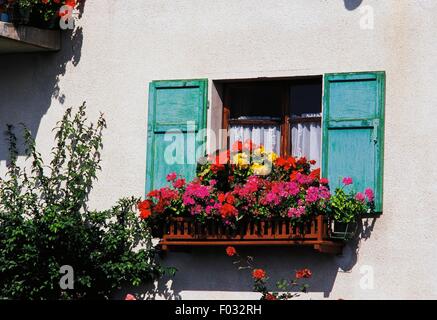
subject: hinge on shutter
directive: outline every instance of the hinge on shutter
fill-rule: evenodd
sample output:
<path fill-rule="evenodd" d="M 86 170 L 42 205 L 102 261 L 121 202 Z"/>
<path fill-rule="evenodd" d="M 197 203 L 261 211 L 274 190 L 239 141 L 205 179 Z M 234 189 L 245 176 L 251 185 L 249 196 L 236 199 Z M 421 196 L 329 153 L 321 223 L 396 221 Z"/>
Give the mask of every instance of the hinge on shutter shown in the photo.
<path fill-rule="evenodd" d="M 379 119 L 375 119 L 372 121 L 373 127 L 372 138 L 371 138 L 374 143 L 376 144 L 378 141 L 378 137 L 379 123 Z"/>

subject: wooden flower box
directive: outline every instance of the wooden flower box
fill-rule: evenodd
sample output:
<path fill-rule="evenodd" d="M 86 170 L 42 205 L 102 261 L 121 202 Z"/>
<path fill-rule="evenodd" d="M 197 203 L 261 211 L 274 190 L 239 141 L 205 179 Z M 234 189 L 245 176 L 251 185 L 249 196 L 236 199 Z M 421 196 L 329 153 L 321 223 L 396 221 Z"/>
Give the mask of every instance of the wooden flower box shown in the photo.
<path fill-rule="evenodd" d="M 329 240 L 328 236 L 329 228 L 328 223 L 323 216 L 318 216 L 310 222 L 297 226 L 293 226 L 290 221 L 278 219 L 261 221 L 253 221 L 241 223 L 235 230 L 220 223 L 211 221 L 202 224 L 189 218 L 174 218 L 162 226 L 160 244 L 162 250 L 167 250 L 172 247 L 191 246 L 245 246 L 249 245 L 264 246 L 280 245 L 285 246 L 290 245 L 311 246 L 316 250 L 320 252 L 331 253 L 341 253 L 343 242 Z"/>

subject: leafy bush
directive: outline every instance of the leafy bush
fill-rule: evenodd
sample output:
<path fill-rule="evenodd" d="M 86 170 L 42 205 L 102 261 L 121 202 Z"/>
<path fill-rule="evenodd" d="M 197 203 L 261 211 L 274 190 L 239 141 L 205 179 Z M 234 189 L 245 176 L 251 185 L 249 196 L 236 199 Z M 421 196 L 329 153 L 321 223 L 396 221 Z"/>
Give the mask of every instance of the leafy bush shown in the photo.
<path fill-rule="evenodd" d="M 10 161 L 5 179 L 0 179 L 0 298 L 27 299 L 85 299 L 108 298 L 118 288 L 127 284 L 136 286 L 145 281 L 154 279 L 167 272 L 175 272 L 170 268 L 166 269 L 159 266 L 155 259 L 156 251 L 152 248 L 146 222 L 137 218 L 136 207 L 139 199 L 133 198 L 122 199 L 111 209 L 103 211 L 92 211 L 87 208 L 88 196 L 96 179 L 96 174 L 100 169 L 100 152 L 102 148 L 102 132 L 106 125 L 104 119 L 101 115 L 96 124 L 87 124 L 84 104 L 74 115 L 69 108 L 56 128 L 56 145 L 52 150 L 52 159 L 49 165 L 45 165 L 41 156 L 37 151 L 30 133 L 23 125 L 27 159 L 30 163 L 30 169 L 22 169 L 18 164 L 17 140 L 12 127 L 8 126 L 7 134 L 9 142 Z M 74 289 L 62 290 L 60 286 L 61 273 L 60 268 L 64 265 L 70 265 L 74 271 Z"/>

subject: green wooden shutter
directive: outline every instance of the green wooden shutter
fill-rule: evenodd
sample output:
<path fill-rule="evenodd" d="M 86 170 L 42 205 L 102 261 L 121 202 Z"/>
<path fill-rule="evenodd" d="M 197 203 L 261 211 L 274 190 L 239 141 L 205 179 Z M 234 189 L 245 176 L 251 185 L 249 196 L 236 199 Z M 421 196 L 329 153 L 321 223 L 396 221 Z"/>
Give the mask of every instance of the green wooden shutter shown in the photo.
<path fill-rule="evenodd" d="M 368 72 L 366 73 L 331 74 L 325 75 L 324 82 L 323 139 L 322 175 L 329 179 L 332 190 L 341 184 L 342 177 L 349 176 L 353 178 L 355 191 L 362 191 L 366 188 L 372 188 L 375 192 L 375 208 L 377 212 L 382 212 L 383 154 L 384 124 L 385 72 Z"/>
<path fill-rule="evenodd" d="M 146 192 L 167 185 L 166 178 L 168 173 L 175 172 L 183 176 L 188 180 L 194 178 L 196 167 L 196 149 L 199 153 L 204 153 L 204 139 L 200 141 L 194 141 L 191 137 L 206 126 L 207 86 L 207 79 L 196 80 L 153 81 L 149 87 L 148 129 L 147 154 Z M 181 141 L 182 152 L 171 153 L 178 161 L 170 161 L 164 156 L 167 148 L 175 141 Z M 168 132 L 173 132 L 174 137 L 166 135 Z M 169 137 L 173 139 L 170 142 Z"/>

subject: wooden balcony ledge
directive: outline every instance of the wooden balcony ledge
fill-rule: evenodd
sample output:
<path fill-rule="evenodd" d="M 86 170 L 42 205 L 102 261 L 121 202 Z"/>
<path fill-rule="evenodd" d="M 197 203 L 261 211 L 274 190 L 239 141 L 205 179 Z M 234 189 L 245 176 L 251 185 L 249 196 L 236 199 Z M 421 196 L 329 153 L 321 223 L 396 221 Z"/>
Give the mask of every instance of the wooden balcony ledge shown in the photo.
<path fill-rule="evenodd" d="M 0 54 L 15 53 L 33 52 L 56 51 L 60 50 L 61 46 L 61 41 L 60 30 L 46 30 L 28 26 L 16 26 L 12 23 L 0 22 Z"/>
<path fill-rule="evenodd" d="M 344 243 L 340 241 L 335 241 L 330 239 L 328 233 L 329 226 L 323 216 L 318 216 L 310 222 L 305 225 L 297 227 L 292 225 L 289 221 L 283 220 L 271 220 L 256 222 L 249 222 L 237 228 L 237 230 L 232 230 L 218 223 L 210 222 L 205 225 L 194 221 L 188 218 L 175 218 L 161 228 L 160 237 L 161 239 L 159 244 L 162 250 L 168 250 L 172 248 L 181 247 L 214 246 L 309 246 L 314 248 L 318 252 L 334 254 L 341 254 Z"/>

